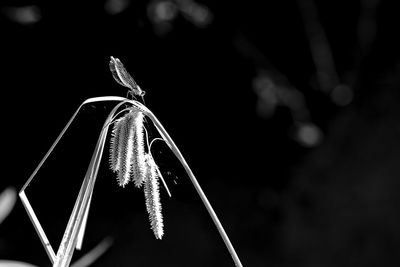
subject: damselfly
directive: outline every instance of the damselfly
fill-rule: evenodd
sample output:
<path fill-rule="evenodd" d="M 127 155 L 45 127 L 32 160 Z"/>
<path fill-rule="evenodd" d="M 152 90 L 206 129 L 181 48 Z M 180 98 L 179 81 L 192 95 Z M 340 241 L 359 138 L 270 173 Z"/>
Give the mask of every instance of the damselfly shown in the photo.
<path fill-rule="evenodd" d="M 109 64 L 110 70 L 115 80 L 121 85 L 129 88 L 131 93 L 133 97 L 136 95 L 142 97 L 145 95 L 145 91 L 142 90 L 132 77 L 127 71 L 121 61 L 117 58 L 115 58 L 111 56 Z"/>

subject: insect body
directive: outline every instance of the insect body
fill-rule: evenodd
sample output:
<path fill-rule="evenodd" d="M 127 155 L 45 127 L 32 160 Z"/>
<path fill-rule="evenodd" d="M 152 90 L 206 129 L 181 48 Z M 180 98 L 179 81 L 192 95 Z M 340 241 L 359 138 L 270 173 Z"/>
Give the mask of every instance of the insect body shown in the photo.
<path fill-rule="evenodd" d="M 115 80 L 121 85 L 130 88 L 130 91 L 133 97 L 135 95 L 143 97 L 145 93 L 134 80 L 130 74 L 129 74 L 120 60 L 111 56 L 109 64 L 110 70 Z"/>

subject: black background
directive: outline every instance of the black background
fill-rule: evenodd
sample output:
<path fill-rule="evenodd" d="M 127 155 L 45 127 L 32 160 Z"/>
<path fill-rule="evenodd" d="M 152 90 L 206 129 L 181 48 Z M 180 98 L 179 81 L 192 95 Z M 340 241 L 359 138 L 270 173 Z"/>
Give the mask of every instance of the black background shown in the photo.
<path fill-rule="evenodd" d="M 2 176 L 0 180 L 0 189 L 11 186 L 20 189 L 78 106 L 89 97 L 108 95 L 126 96 L 126 89 L 115 83 L 108 69 L 109 56 L 119 57 L 146 93 L 146 103 L 163 124 L 183 153 L 220 218 L 244 266 L 395 266 L 399 264 L 400 226 L 400 131 L 398 37 L 399 22 L 396 1 L 359 1 L 202 1 L 197 3 L 209 8 L 212 16 L 208 24 L 199 26 L 180 11 L 166 25 L 155 22 L 149 10 L 159 2 L 131 1 L 119 14 L 112 14 L 104 1 L 2 1 L 0 23 L 2 118 Z M 313 3 L 330 48 L 339 80 L 351 88 L 352 96 L 350 104 L 338 105 L 318 85 L 315 66 L 300 3 Z M 48 259 L 19 201 L 14 210 L 0 227 L 0 258 L 25 261 L 40 266 L 48 266 Z M 110 213 L 92 217 L 93 227 L 115 238 L 115 246 L 96 262 L 93 266 L 133 266 L 135 262 L 134 249 L 130 249 L 130 209 L 116 204 Z M 299 110 L 282 103 L 267 115 L 259 111 L 260 96 L 253 83 L 263 72 L 277 84 L 300 92 L 304 100 Z M 68 152 L 56 154 L 68 169 L 82 167 L 83 173 L 94 144 L 71 141 Z M 61 192 L 73 199 L 75 195 L 65 193 L 65 185 L 79 187 L 79 179 L 73 186 L 63 170 L 53 166 L 54 176 L 34 193 L 47 196 L 48 202 L 57 207 L 51 197 Z M 310 123 L 319 129 L 321 141 L 308 146 L 295 138 L 299 125 Z M 13 17 L 12 8 L 34 5 L 38 18 L 34 23 L 22 23 Z M 112 187 L 110 195 L 99 202 L 106 207 L 110 197 L 118 194 L 112 175 L 103 174 L 99 191 Z M 367 5 L 376 2 L 368 19 L 372 25 L 360 36 L 360 21 Z M 171 158 L 171 164 L 161 163 L 181 181 L 189 179 Z M 89 117 L 102 122 L 105 115 L 95 109 L 105 110 L 101 105 L 89 112 Z M 71 140 L 78 140 L 92 128 L 85 124 Z M 370 43 L 362 43 L 360 37 L 373 32 L 373 24 L 376 28 Z M 194 259 L 182 255 L 188 266 L 203 266 Z M 220 262 L 209 260 L 208 266 L 226 266 Z M 150 251 L 139 251 L 144 258 L 152 256 Z M 198 257 L 215 259 L 206 251 Z M 54 225 L 64 225 L 67 220 L 59 218 Z M 98 131 L 94 132 L 91 142 L 96 141 Z M 163 266 L 161 260 L 153 266 Z M 159 145 L 161 151 L 169 150 Z M 198 249 L 194 240 L 193 250 Z"/>

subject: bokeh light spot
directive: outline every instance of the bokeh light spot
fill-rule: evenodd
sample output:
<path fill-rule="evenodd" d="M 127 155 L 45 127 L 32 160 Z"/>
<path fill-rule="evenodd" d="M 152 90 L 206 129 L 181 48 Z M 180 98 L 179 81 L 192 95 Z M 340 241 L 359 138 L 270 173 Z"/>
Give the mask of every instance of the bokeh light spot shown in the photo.
<path fill-rule="evenodd" d="M 107 13 L 112 14 L 110 15 L 115 15 L 122 12 L 127 8 L 129 4 L 129 0 L 109 0 L 105 3 L 104 7 Z"/>
<path fill-rule="evenodd" d="M 353 92 L 351 88 L 349 86 L 342 84 L 343 85 L 339 85 L 334 88 L 331 93 L 331 98 L 334 103 L 340 106 L 345 106 L 349 104 L 350 104 L 353 99 Z"/>
<path fill-rule="evenodd" d="M 296 138 L 299 143 L 304 146 L 308 147 L 312 147 L 317 145 L 321 142 L 322 138 L 322 133 L 320 129 L 315 125 L 311 123 L 305 123 L 299 125 L 296 132 Z"/>
<path fill-rule="evenodd" d="M 152 20 L 155 22 L 161 22 L 170 21 L 174 19 L 176 17 L 177 13 L 177 8 L 175 4 L 173 2 L 169 1 L 159 1 L 154 4 L 152 8 L 153 8 L 152 13 L 151 11 L 152 16 Z"/>
<path fill-rule="evenodd" d="M 184 16 L 194 24 L 199 27 L 204 27 L 210 24 L 212 20 L 212 14 L 208 7 L 205 6 L 190 0 L 182 0 L 180 1 L 179 2 L 179 6 Z"/>
<path fill-rule="evenodd" d="M 13 21 L 24 25 L 30 25 L 38 22 L 41 18 L 41 14 L 40 9 L 36 6 L 31 5 L 33 6 L 15 7 L 10 7 L 4 8 L 4 12 L 7 17 Z"/>

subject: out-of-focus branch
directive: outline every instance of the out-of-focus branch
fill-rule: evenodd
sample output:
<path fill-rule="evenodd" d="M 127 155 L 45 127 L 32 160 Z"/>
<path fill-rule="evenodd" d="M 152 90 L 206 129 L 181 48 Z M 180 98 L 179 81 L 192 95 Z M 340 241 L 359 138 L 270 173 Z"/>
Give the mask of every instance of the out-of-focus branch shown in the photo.
<path fill-rule="evenodd" d="M 316 73 L 319 89 L 329 94 L 329 92 L 340 83 L 338 75 L 336 71 L 335 65 L 331 49 L 323 28 L 319 20 L 317 8 L 313 0 L 298 0 L 299 9 L 302 16 L 305 29 L 309 42 L 311 53 L 316 69 Z"/>

